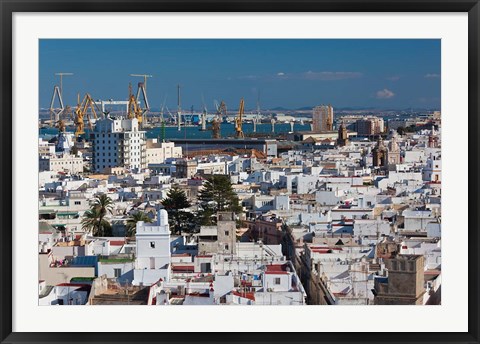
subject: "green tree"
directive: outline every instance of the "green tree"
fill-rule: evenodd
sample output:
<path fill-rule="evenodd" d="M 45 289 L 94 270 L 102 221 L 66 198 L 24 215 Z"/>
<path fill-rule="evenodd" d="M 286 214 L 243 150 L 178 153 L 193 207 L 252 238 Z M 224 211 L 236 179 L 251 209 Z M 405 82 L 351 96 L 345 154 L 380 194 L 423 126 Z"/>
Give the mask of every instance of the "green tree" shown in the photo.
<path fill-rule="evenodd" d="M 99 220 L 100 216 L 100 209 L 93 207 L 85 212 L 81 221 L 82 228 L 94 236 L 107 236 L 111 235 L 111 226 L 109 222 L 105 219 Z"/>
<path fill-rule="evenodd" d="M 108 213 L 112 214 L 113 204 L 113 200 L 105 194 L 101 194 L 92 201 L 90 205 L 90 209 L 85 212 L 82 221 L 82 228 L 87 230 L 91 232 L 94 236 L 112 236 L 112 229 L 111 224 L 104 218 Z"/>
<path fill-rule="evenodd" d="M 224 175 L 213 175 L 208 178 L 199 194 L 198 198 L 200 203 L 200 209 L 198 215 L 199 224 L 204 225 L 215 224 L 215 215 L 220 211 L 228 211 L 238 213 L 242 211 L 242 208 L 239 203 L 239 199 L 232 187 L 229 176 Z"/>
<path fill-rule="evenodd" d="M 71 149 L 71 154 L 76 156 L 78 154 L 79 150 L 77 146 L 75 144 Z"/>
<path fill-rule="evenodd" d="M 126 235 L 130 237 L 133 237 L 136 233 L 136 226 L 137 222 L 142 221 L 147 223 L 151 223 L 153 221 L 152 220 L 146 213 L 141 211 L 137 211 L 129 216 L 127 220 L 126 226 L 127 230 Z"/>
<path fill-rule="evenodd" d="M 173 186 L 167 194 L 167 196 L 161 203 L 167 212 L 169 216 L 169 224 L 175 233 L 179 233 L 181 235 L 183 229 L 189 228 L 189 225 L 193 218 L 193 214 L 184 210 L 185 209 L 190 207 L 191 205 L 184 191 L 177 186 Z"/>

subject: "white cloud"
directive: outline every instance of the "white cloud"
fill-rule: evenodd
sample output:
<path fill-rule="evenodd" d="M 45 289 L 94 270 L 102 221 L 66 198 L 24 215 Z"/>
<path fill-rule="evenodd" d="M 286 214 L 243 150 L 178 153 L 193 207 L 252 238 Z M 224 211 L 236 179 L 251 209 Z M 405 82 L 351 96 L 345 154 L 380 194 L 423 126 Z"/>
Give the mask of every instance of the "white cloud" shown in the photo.
<path fill-rule="evenodd" d="M 423 77 L 428 78 L 440 78 L 440 74 L 430 73 L 427 74 Z"/>
<path fill-rule="evenodd" d="M 381 99 L 387 99 L 391 98 L 395 95 L 392 91 L 385 88 L 385 89 L 377 91 L 376 94 L 376 98 Z"/>
<path fill-rule="evenodd" d="M 363 76 L 363 74 L 359 72 L 347 72 L 339 71 L 335 72 L 327 71 L 321 71 L 319 72 L 311 70 L 306 72 L 294 73 L 279 72 L 275 74 L 271 75 L 258 76 L 256 75 L 247 75 L 238 77 L 239 79 L 248 80 L 273 80 L 277 79 L 286 80 L 288 79 L 293 80 L 319 80 L 323 81 L 336 80 L 341 80 L 348 79 L 359 78 Z"/>
<path fill-rule="evenodd" d="M 398 81 L 401 77 L 397 75 L 393 76 L 387 77 L 387 80 L 392 81 Z"/>
<path fill-rule="evenodd" d="M 256 80 L 262 78 L 256 75 L 244 75 L 246 76 L 242 76 L 238 77 L 238 79 L 249 80 Z"/>
<path fill-rule="evenodd" d="M 312 80 L 339 80 L 357 78 L 361 77 L 363 74 L 359 72 L 345 72 L 341 71 L 339 72 L 323 71 L 319 72 L 311 71 L 306 72 L 298 74 L 292 74 L 292 78 Z"/>

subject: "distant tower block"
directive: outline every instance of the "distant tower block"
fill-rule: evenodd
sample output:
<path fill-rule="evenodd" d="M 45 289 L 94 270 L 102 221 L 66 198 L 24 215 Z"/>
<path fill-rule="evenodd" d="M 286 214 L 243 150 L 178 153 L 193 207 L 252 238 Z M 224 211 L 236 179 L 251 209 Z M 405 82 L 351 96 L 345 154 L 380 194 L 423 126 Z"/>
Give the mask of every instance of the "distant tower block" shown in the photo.
<path fill-rule="evenodd" d="M 330 105 L 320 105 L 313 108 L 312 120 L 313 126 L 312 131 L 319 133 L 322 132 L 333 131 L 333 107 Z"/>
<path fill-rule="evenodd" d="M 272 118 L 271 120 L 272 132 L 273 134 L 275 131 L 275 119 Z"/>
<path fill-rule="evenodd" d="M 293 132 L 294 130 L 294 121 L 290 121 L 290 131 Z"/>

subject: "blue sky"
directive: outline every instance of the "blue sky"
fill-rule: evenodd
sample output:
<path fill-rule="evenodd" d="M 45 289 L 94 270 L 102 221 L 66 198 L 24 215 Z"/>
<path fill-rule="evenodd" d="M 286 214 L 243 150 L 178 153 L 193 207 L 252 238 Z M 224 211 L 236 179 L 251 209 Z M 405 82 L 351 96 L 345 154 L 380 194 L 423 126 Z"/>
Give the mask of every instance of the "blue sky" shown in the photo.
<path fill-rule="evenodd" d="M 44 39 L 39 42 L 40 54 L 39 71 L 40 107 L 48 108 L 54 85 L 60 83 L 55 72 L 69 72 L 75 75 L 63 78 L 64 103 L 74 106 L 78 94 L 90 93 L 94 99 L 106 99 L 125 100 L 128 96 L 128 83 L 132 83 L 134 90 L 140 78 L 131 77 L 130 74 L 150 74 L 147 84 L 148 97 L 151 107 L 159 108 L 166 97 L 166 104 L 171 110 L 176 108 L 176 84 L 182 85 L 182 109 L 189 109 L 193 105 L 196 110 L 202 108 L 202 95 L 208 108 L 212 112 L 214 100 L 225 100 L 229 108 L 237 108 L 241 97 L 245 98 L 246 109 L 255 108 L 259 92 L 261 109 L 271 109 L 276 107 L 297 108 L 329 103 L 336 107 L 370 107 L 390 109 L 423 108 L 440 108 L 441 41 L 437 40 L 410 39 L 406 40 L 306 40 L 262 39 L 226 40 L 222 39 L 120 40 L 72 40 Z"/>

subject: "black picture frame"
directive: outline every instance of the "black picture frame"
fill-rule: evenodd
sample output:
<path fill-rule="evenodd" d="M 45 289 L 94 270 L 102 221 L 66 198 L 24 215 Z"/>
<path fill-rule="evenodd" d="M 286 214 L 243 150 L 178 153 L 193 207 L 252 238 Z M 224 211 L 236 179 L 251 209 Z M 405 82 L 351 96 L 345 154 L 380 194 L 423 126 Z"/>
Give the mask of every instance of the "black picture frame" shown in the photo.
<path fill-rule="evenodd" d="M 479 168 L 478 140 L 480 111 L 479 106 L 479 24 L 480 6 L 478 0 L 395 0 L 391 1 L 381 0 L 256 0 L 198 0 L 143 0 L 139 1 L 123 0 L 78 0 L 74 1 L 60 0 L 0 0 L 1 35 L 0 48 L 1 52 L 0 97 L 1 110 L 0 119 L 0 146 L 2 161 L 0 191 L 0 217 L 3 225 L 0 231 L 0 252 L 1 256 L 0 273 L 0 343 L 51 343 L 64 342 L 87 343 L 123 343 L 232 342 L 336 342 L 340 343 L 369 342 L 422 343 L 478 343 L 479 313 L 479 234 L 475 225 L 469 226 L 468 251 L 468 300 L 460 292 L 458 302 L 468 302 L 468 333 L 410 333 L 406 332 L 390 333 L 322 333 L 308 332 L 248 333 L 248 326 L 239 324 L 239 331 L 235 333 L 93 333 L 75 331 L 66 333 L 26 333 L 12 332 L 12 198 L 21 196 L 13 193 L 11 180 L 15 173 L 9 168 L 12 164 L 12 67 L 12 15 L 16 12 L 220 12 L 468 12 L 468 102 L 469 114 L 468 127 L 469 173 L 474 174 Z M 469 214 L 474 214 L 480 210 L 474 194 L 479 190 L 479 182 L 472 178 L 468 206 Z M 473 215 L 469 215 L 472 224 L 474 219 Z"/>

